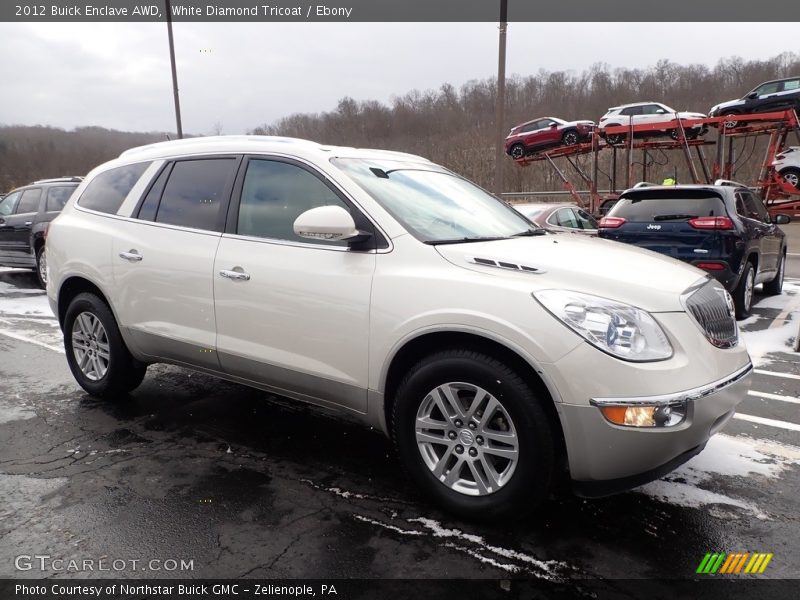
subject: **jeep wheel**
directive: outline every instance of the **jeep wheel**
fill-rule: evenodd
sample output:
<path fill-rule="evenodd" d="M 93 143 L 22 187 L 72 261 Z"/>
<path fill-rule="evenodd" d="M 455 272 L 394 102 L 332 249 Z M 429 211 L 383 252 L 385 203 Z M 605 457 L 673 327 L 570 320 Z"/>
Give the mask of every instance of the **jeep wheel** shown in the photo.
<path fill-rule="evenodd" d="M 550 423 L 539 399 L 517 373 L 495 358 L 470 350 L 449 350 L 424 358 L 410 370 L 397 391 L 391 422 L 391 432 L 401 463 L 420 488 L 448 510 L 469 518 L 496 518 L 523 514 L 544 501 L 551 487 L 554 469 L 554 443 Z"/>
<path fill-rule="evenodd" d="M 81 387 L 91 395 L 112 399 L 135 389 L 143 380 L 147 367 L 134 359 L 125 345 L 114 317 L 106 303 L 95 295 L 90 293 L 83 293 L 76 296 L 70 303 L 67 309 L 63 325 L 65 349 L 68 363 L 73 375 Z"/>
<path fill-rule="evenodd" d="M 766 295 L 780 295 L 782 292 L 782 287 L 784 279 L 786 256 L 785 251 L 781 256 L 778 266 L 776 275 L 774 279 L 763 284 L 763 290 Z"/>
<path fill-rule="evenodd" d="M 736 288 L 733 293 L 733 297 L 735 308 L 736 318 L 740 320 L 748 317 L 751 313 L 755 275 L 752 263 L 748 261 L 746 264 L 745 269 Z"/>

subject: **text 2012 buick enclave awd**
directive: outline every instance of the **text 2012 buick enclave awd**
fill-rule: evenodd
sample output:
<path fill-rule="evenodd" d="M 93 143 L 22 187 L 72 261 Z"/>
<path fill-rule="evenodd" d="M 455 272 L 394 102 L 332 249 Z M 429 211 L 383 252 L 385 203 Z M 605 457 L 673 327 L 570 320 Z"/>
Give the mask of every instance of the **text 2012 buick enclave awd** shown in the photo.
<path fill-rule="evenodd" d="M 511 208 L 457 175 L 420 157 L 391 152 L 332 147 L 283 138 L 223 137 L 169 142 L 131 150 L 90 173 L 50 229 L 48 241 L 48 297 L 63 329 L 69 366 L 80 385 L 92 395 L 115 397 L 138 387 L 149 363 L 171 362 L 295 399 L 342 410 L 390 435 L 410 476 L 444 507 L 468 516 L 491 517 L 524 510 L 543 502 L 557 477 L 567 474 L 578 494 L 597 495 L 630 487 L 662 475 L 694 455 L 730 419 L 748 387 L 752 364 L 739 338 L 727 291 L 701 271 L 669 258 L 608 241 L 545 233 Z"/>

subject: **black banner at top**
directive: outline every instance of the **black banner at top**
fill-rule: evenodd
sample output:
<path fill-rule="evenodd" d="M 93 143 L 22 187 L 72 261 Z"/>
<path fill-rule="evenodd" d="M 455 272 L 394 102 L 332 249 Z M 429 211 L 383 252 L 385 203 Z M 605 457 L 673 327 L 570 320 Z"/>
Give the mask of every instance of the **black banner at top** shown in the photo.
<path fill-rule="evenodd" d="M 170 0 L 172 19 L 176 22 L 490 22 L 499 20 L 501 0 Z M 729 22 L 783 22 L 800 21 L 800 0 L 670 0 L 663 2 L 652 0 L 508 0 L 508 21 L 518 22 L 707 22 L 711 24 Z M 166 21 L 168 0 L 1 0 L 0 5 L 0 22 L 143 22 Z M 676 29 L 675 36 L 680 37 L 680 29 Z"/>

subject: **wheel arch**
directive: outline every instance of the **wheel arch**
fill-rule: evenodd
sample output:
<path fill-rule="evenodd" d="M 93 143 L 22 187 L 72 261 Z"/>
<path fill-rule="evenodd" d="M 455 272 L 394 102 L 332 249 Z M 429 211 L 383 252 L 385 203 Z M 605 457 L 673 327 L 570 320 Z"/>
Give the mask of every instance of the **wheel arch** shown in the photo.
<path fill-rule="evenodd" d="M 435 331 L 423 333 L 403 343 L 390 359 L 380 386 L 383 399 L 383 422 L 389 424 L 397 390 L 405 375 L 413 365 L 426 356 L 448 349 L 468 349 L 486 354 L 503 362 L 515 370 L 533 390 L 535 394 L 543 399 L 542 406 L 546 413 L 556 441 L 559 465 L 565 468 L 568 463 L 564 433 L 556 403 L 558 396 L 557 391 L 546 382 L 541 370 L 528 358 L 506 344 L 478 333 L 465 331 Z"/>
<path fill-rule="evenodd" d="M 63 328 L 64 319 L 69 305 L 74 298 L 81 293 L 92 293 L 98 296 L 109 308 L 118 324 L 119 320 L 107 296 L 97 284 L 84 276 L 80 275 L 74 275 L 66 278 L 60 285 L 57 298 L 58 318 L 59 325 Z"/>

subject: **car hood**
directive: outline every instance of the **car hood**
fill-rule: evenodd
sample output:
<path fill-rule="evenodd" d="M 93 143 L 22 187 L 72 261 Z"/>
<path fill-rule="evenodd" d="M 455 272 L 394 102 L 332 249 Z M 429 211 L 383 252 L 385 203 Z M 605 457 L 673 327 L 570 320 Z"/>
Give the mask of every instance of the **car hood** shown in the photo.
<path fill-rule="evenodd" d="M 744 104 L 744 100 L 740 99 L 733 99 L 713 106 L 709 112 L 710 114 L 714 114 L 719 112 L 725 109 L 730 108 L 737 107 Z"/>
<path fill-rule="evenodd" d="M 462 244 L 436 245 L 436 249 L 446 260 L 459 267 L 501 277 L 523 278 L 530 283 L 531 291 L 542 289 L 568 289 L 624 302 L 652 312 L 668 312 L 685 311 L 680 300 L 680 294 L 707 274 L 691 266 L 656 253 L 625 244 L 591 237 L 565 234 L 551 234 L 541 236 Z M 504 266 L 485 264 L 485 261 L 503 262 Z"/>
<path fill-rule="evenodd" d="M 686 119 L 695 119 L 706 118 L 707 115 L 702 113 L 681 111 L 677 113 L 679 118 Z"/>

